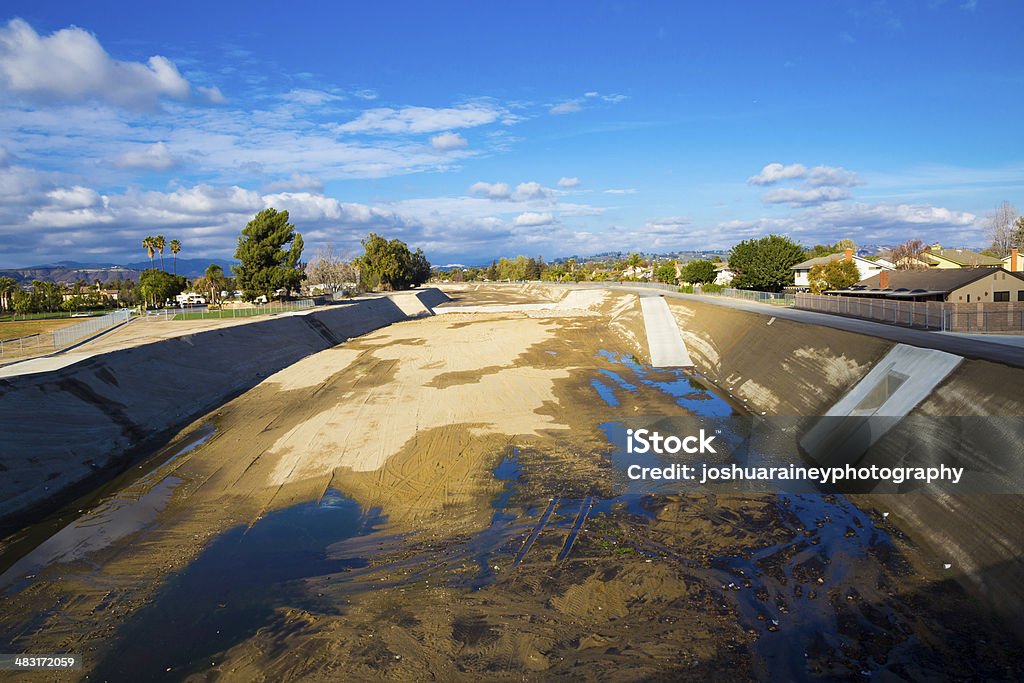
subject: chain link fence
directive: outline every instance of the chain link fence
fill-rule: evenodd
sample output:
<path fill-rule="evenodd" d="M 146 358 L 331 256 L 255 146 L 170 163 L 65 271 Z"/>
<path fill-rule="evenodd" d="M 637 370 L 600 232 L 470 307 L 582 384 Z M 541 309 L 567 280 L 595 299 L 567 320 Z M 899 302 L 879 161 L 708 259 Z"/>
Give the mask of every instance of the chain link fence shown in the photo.
<path fill-rule="evenodd" d="M 313 298 L 283 302 L 272 302 L 267 304 L 244 307 L 216 308 L 211 310 L 207 307 L 176 309 L 170 308 L 147 312 L 145 319 L 149 321 L 167 321 L 212 320 L 242 318 L 309 309 L 315 307 L 316 302 Z"/>
<path fill-rule="evenodd" d="M 957 332 L 1024 332 L 1024 304 L 1010 303 L 976 303 L 968 304 L 930 301 L 926 302 L 879 299 L 798 293 L 795 298 L 797 308 L 872 320 L 915 328 Z"/>
<path fill-rule="evenodd" d="M 128 320 L 133 313 L 133 309 L 123 309 L 100 316 L 89 318 L 79 323 L 48 332 L 0 340 L 0 358 L 8 358 L 46 354 L 65 348 Z"/>

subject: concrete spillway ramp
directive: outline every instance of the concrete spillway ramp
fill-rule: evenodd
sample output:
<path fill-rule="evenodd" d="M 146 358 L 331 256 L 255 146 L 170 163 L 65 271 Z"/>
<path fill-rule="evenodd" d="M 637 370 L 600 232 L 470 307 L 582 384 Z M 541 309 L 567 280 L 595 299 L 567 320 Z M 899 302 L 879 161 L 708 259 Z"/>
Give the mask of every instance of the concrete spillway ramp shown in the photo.
<path fill-rule="evenodd" d="M 660 296 L 639 297 L 649 348 L 652 367 L 689 367 L 693 365 L 675 320 L 664 298 Z"/>
<path fill-rule="evenodd" d="M 802 448 L 817 462 L 828 465 L 855 464 L 865 452 L 915 408 L 963 361 L 962 357 L 944 352 L 901 344 L 897 345 L 885 356 L 803 436 L 800 442 Z"/>
<path fill-rule="evenodd" d="M 392 293 L 388 296 L 400 310 L 409 318 L 413 318 L 429 316 L 433 315 L 432 310 L 418 297 L 416 292 L 409 292 Z"/>

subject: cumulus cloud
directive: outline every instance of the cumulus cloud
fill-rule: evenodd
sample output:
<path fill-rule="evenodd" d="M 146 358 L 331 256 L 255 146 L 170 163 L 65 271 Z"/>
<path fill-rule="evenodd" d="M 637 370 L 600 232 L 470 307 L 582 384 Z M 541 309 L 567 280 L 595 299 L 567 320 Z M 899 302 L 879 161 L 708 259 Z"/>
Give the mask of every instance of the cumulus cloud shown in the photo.
<path fill-rule="evenodd" d="M 401 109 L 381 108 L 367 110 L 354 120 L 337 126 L 338 131 L 352 133 L 370 133 L 403 134 L 430 133 L 455 129 L 475 127 L 495 122 L 504 115 L 504 110 L 493 105 L 482 103 L 472 103 L 449 108 L 407 107 Z"/>
<path fill-rule="evenodd" d="M 857 174 L 840 167 L 835 167 L 820 165 L 811 168 L 806 177 L 806 184 L 812 187 L 830 186 L 839 187 L 850 187 L 861 184 Z"/>
<path fill-rule="evenodd" d="M 76 27 L 61 29 L 47 36 L 41 36 L 27 23 L 19 19 L 14 19 L 0 29 L 0 88 L 14 95 L 36 101 L 69 102 L 99 101 L 134 109 L 151 109 L 157 107 L 162 97 L 185 101 L 191 97 L 192 86 L 180 73 L 174 63 L 162 56 L 151 56 L 146 63 L 114 60 L 91 33 Z M 202 94 L 208 99 L 224 98 L 217 89 L 205 89 Z"/>
<path fill-rule="evenodd" d="M 166 144 L 162 142 L 158 142 L 151 145 L 127 151 L 118 156 L 115 160 L 115 165 L 122 168 L 160 171 L 170 169 L 179 163 L 179 159 L 172 155 Z"/>
<path fill-rule="evenodd" d="M 536 182 L 535 181 L 521 183 L 517 186 L 513 197 L 519 201 L 542 200 L 551 198 L 553 194 L 551 190 Z"/>
<path fill-rule="evenodd" d="M 754 185 L 766 185 L 773 184 L 788 179 L 801 178 L 806 174 L 807 170 L 804 165 L 797 163 L 786 166 L 780 163 L 770 163 L 763 167 L 757 175 L 749 177 L 747 183 Z"/>
<path fill-rule="evenodd" d="M 534 227 L 552 224 L 554 220 L 552 213 L 548 212 L 525 212 L 515 217 L 513 224 L 518 227 Z"/>
<path fill-rule="evenodd" d="M 561 177 L 557 183 L 559 187 L 563 187 L 568 188 L 575 187 L 579 185 L 581 181 L 578 177 Z"/>
<path fill-rule="evenodd" d="M 514 190 L 506 183 L 501 182 L 497 183 L 478 182 L 473 184 L 469 189 L 469 195 L 476 197 L 483 197 L 496 200 L 519 202 L 538 201 L 556 201 L 556 192 L 534 181 L 518 183 Z"/>
<path fill-rule="evenodd" d="M 852 195 L 848 190 L 837 187 L 819 187 L 806 189 L 786 188 L 777 188 L 766 193 L 761 196 L 762 201 L 771 204 L 788 204 L 794 206 L 805 206 L 847 199 Z"/>
<path fill-rule="evenodd" d="M 447 151 L 465 148 L 468 146 L 468 141 L 462 135 L 452 132 L 447 132 L 431 137 L 430 141 L 433 148 L 442 151 Z"/>
<path fill-rule="evenodd" d="M 481 181 L 473 184 L 469 189 L 469 194 L 473 196 L 482 197 L 486 197 L 490 199 L 507 199 L 511 197 L 512 192 L 510 186 L 505 183 L 489 183 Z"/>

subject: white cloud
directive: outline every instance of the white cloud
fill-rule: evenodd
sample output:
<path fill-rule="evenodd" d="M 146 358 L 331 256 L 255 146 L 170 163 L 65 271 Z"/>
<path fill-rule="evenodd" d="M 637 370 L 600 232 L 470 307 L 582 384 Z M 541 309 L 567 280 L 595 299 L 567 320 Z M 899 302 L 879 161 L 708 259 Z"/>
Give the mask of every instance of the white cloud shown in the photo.
<path fill-rule="evenodd" d="M 10 162 L 10 155 L 4 147 L 0 146 L 0 168 L 8 166 Z"/>
<path fill-rule="evenodd" d="M 646 227 L 649 231 L 657 233 L 676 233 L 690 226 L 692 222 L 689 218 L 680 216 L 668 216 L 666 217 L 654 218 L 646 221 Z"/>
<path fill-rule="evenodd" d="M 504 110 L 492 105 L 481 103 L 475 103 L 446 108 L 414 107 L 406 107 L 401 109 L 381 108 L 366 110 L 353 121 L 337 126 L 338 131 L 352 133 L 379 133 L 404 134 L 429 133 L 462 128 L 470 128 L 495 122 L 505 114 Z"/>
<path fill-rule="evenodd" d="M 505 183 L 488 183 L 480 181 L 473 184 L 469 189 L 469 194 L 473 196 L 482 197 L 486 197 L 492 199 L 507 199 L 511 197 L 512 192 L 510 186 Z"/>
<path fill-rule="evenodd" d="M 500 200 L 517 202 L 556 201 L 558 196 L 555 191 L 536 182 L 531 181 L 518 184 L 514 190 L 506 183 L 494 183 L 478 182 L 473 184 L 469 189 L 469 195 L 476 197 L 484 197 L 494 200 Z"/>
<path fill-rule="evenodd" d="M 294 89 L 283 95 L 282 99 L 299 104 L 309 106 L 319 106 L 329 102 L 341 101 L 345 99 L 343 96 L 321 90 L 300 88 Z"/>
<path fill-rule="evenodd" d="M 464 148 L 468 146 L 468 141 L 462 135 L 452 132 L 447 132 L 431 137 L 430 141 L 432 146 L 439 151 L 446 151 Z"/>
<path fill-rule="evenodd" d="M 310 174 L 293 173 L 290 177 L 265 184 L 262 189 L 268 193 L 285 192 L 308 191 L 321 192 L 323 189 L 323 182 Z"/>
<path fill-rule="evenodd" d="M 170 169 L 179 163 L 178 159 L 172 155 L 165 143 L 159 142 L 137 149 L 130 150 L 119 155 L 115 160 L 114 164 L 121 168 L 138 169 L 160 171 Z"/>
<path fill-rule="evenodd" d="M 99 193 L 92 189 L 81 186 L 74 186 L 70 188 L 58 188 L 47 193 L 47 196 L 54 206 L 66 209 L 75 209 L 91 207 L 101 204 L 104 200 Z"/>
<path fill-rule="evenodd" d="M 606 194 L 619 195 L 623 195 L 634 194 L 638 191 L 634 188 L 612 188 L 602 191 Z"/>
<path fill-rule="evenodd" d="M 847 170 L 841 167 L 835 167 L 820 165 L 811 168 L 806 177 L 806 185 L 813 187 L 829 186 L 840 187 L 851 187 L 863 183 L 859 179 L 856 173 Z"/>
<path fill-rule="evenodd" d="M 589 91 L 585 93 L 584 92 L 584 97 L 590 98 L 597 97 L 598 97 L 600 93 L 596 91 Z"/>
<path fill-rule="evenodd" d="M 610 103 L 617 104 L 630 98 L 625 95 L 619 94 L 603 95 L 602 98 L 603 100 Z"/>
<path fill-rule="evenodd" d="M 807 171 L 806 167 L 801 164 L 797 163 L 787 166 L 780 163 L 770 163 L 763 167 L 757 175 L 749 177 L 747 183 L 754 185 L 769 185 L 783 180 L 803 177 Z"/>
<path fill-rule="evenodd" d="M 548 212 L 539 213 L 537 212 L 525 212 L 515 217 L 513 222 L 516 227 L 533 227 L 551 224 L 554 220 L 552 213 Z"/>
<path fill-rule="evenodd" d="M 521 183 L 517 186 L 513 197 L 519 201 L 542 200 L 549 199 L 553 196 L 553 192 L 535 181 Z"/>
<path fill-rule="evenodd" d="M 121 61 L 112 58 L 93 35 L 75 26 L 59 30 L 47 36 L 41 36 L 24 20 L 14 19 L 0 30 L 0 87 L 12 94 L 34 100 L 69 102 L 100 101 L 135 109 L 153 109 L 163 97 L 186 101 L 191 95 L 191 84 L 181 75 L 173 62 L 162 56 L 152 56 L 146 63 Z"/>
<path fill-rule="evenodd" d="M 196 89 L 203 98 L 208 102 L 214 104 L 224 104 L 228 101 L 219 88 L 215 86 L 210 87 L 198 86 Z"/>
<path fill-rule="evenodd" d="M 582 110 L 581 100 L 577 99 L 573 99 L 553 106 L 549 109 L 549 113 L 556 115 L 575 113 Z"/>
<path fill-rule="evenodd" d="M 804 206 L 848 199 L 851 195 L 847 189 L 832 187 L 818 187 L 809 189 L 779 188 L 769 191 L 761 196 L 762 201 L 773 204 L 787 204 L 795 206 Z"/>
<path fill-rule="evenodd" d="M 581 181 L 578 177 L 561 177 L 557 183 L 559 187 L 567 187 L 565 188 L 575 187 L 579 185 Z"/>

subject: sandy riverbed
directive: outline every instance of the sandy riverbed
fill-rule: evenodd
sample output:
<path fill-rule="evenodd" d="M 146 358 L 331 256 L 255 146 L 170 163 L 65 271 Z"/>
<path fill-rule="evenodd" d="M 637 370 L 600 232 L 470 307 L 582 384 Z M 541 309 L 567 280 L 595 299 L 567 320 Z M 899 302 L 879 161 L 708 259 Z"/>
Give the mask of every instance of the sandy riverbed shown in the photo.
<path fill-rule="evenodd" d="M 106 535 L 86 546 L 51 544 L 46 566 L 32 566 L 31 555 L 5 577 L 0 634 L 20 651 L 79 651 L 93 677 L 216 680 L 507 678 L 556 673 L 578 679 L 634 679 L 645 676 L 706 679 L 727 670 L 739 678 L 794 675 L 859 676 L 862 671 L 887 671 L 898 676 L 1013 677 L 1024 672 L 1010 640 L 954 581 L 920 568 L 938 564 L 896 527 L 842 499 L 698 494 L 626 500 L 612 492 L 604 424 L 636 415 L 684 415 L 729 402 L 688 376 L 644 366 L 646 341 L 635 295 L 606 292 L 588 296 L 584 308 L 451 314 L 398 323 L 307 358 L 283 370 L 192 426 L 139 472 L 108 487 L 108 496 L 82 503 L 81 528 L 129 508 L 131 523 L 100 525 Z M 550 290 L 506 293 L 464 288 L 452 304 L 515 303 L 565 294 Z M 202 444 L 173 458 L 191 440 Z"/>

